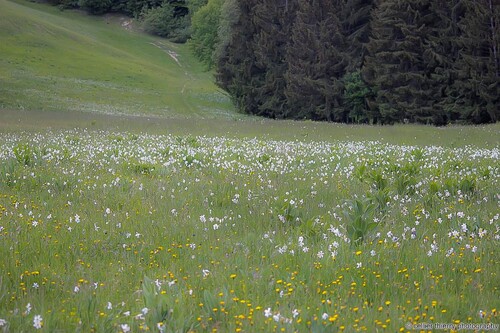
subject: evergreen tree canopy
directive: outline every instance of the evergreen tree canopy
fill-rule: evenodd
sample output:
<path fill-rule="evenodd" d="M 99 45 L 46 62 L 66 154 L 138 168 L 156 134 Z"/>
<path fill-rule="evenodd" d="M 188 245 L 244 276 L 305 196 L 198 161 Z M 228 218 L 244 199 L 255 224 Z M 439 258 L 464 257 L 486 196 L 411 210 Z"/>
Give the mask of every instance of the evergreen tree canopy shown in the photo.
<path fill-rule="evenodd" d="M 339 11 L 340 5 L 339 1 L 324 0 L 300 1 L 295 22 L 292 29 L 291 41 L 288 47 L 286 59 L 288 70 L 286 74 L 286 94 L 289 110 L 293 118 L 306 118 L 318 120 L 339 121 L 346 121 L 342 106 L 342 99 L 343 85 L 341 79 L 345 72 L 347 64 L 347 58 L 342 52 L 345 48 L 344 38 L 341 32 L 339 20 L 336 15 Z"/>
<path fill-rule="evenodd" d="M 455 99 L 451 109 L 461 114 L 461 118 L 477 123 L 491 122 L 500 120 L 500 68 L 500 56 L 499 52 L 500 40 L 500 3 L 494 4 L 493 0 L 465 0 L 461 2 L 465 9 L 464 17 L 458 23 L 460 33 L 457 43 L 460 50 L 458 58 L 454 64 L 454 69 L 459 74 L 453 85 Z"/>
<path fill-rule="evenodd" d="M 243 111 L 251 113 L 258 109 L 258 100 L 256 90 L 257 83 L 262 81 L 262 77 L 266 74 L 257 65 L 253 40 L 257 30 L 252 20 L 253 10 L 257 0 L 238 0 L 233 3 L 234 6 L 228 6 L 224 8 L 230 10 L 231 20 L 227 21 L 228 27 L 228 34 L 224 40 L 225 47 L 218 52 L 216 80 L 218 85 L 230 94 L 236 106 Z"/>
<path fill-rule="evenodd" d="M 366 52 L 366 44 L 368 43 L 371 31 L 370 21 L 371 19 L 371 12 L 374 6 L 374 0 L 346 0 L 344 5 L 341 8 L 342 12 L 339 18 L 341 21 L 343 34 L 345 35 L 346 43 L 346 54 L 349 62 L 348 71 L 352 72 L 360 69 L 363 63 Z"/>
<path fill-rule="evenodd" d="M 267 117 L 377 123 L 414 122 L 441 125 L 456 121 L 479 122 L 499 121 L 499 38 L 499 2 L 492 0 L 417 0 L 413 1 L 393 0 L 226 0 L 225 5 L 230 4 L 244 10 L 229 24 L 222 24 L 218 31 L 228 32 L 220 40 L 217 55 L 217 80 L 220 86 L 227 90 L 243 111 Z M 221 22 L 228 21 L 223 13 Z"/>
<path fill-rule="evenodd" d="M 375 102 L 378 108 L 380 121 L 384 123 L 402 122 L 406 119 L 412 122 L 429 122 L 433 111 L 433 101 L 432 95 L 435 88 L 430 78 L 433 70 L 431 64 L 424 58 L 429 46 L 428 38 L 432 31 L 432 27 L 428 25 L 435 19 L 430 7 L 430 1 L 422 0 L 409 2 L 398 0 L 388 0 L 383 2 L 373 11 L 372 32 L 372 37 L 367 46 L 368 50 L 365 67 L 363 68 L 365 80 L 374 88 L 376 93 Z"/>
<path fill-rule="evenodd" d="M 254 37 L 253 49 L 255 49 L 256 65 L 263 74 L 258 81 L 254 81 L 254 86 L 257 98 L 258 106 L 256 110 L 247 110 L 252 113 L 273 118 L 286 118 L 289 110 L 285 93 L 285 75 L 287 68 L 287 64 L 285 60 L 287 48 L 289 42 L 291 27 L 295 13 L 296 2 L 280 1 L 262 1 L 255 6 L 253 20 L 255 27 L 258 32 Z"/>

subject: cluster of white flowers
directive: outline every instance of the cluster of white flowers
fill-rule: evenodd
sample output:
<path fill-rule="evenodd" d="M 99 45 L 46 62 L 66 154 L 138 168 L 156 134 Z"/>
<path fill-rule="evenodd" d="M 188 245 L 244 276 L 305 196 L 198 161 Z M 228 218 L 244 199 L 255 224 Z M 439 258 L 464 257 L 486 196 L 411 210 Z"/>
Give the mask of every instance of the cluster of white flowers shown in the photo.
<path fill-rule="evenodd" d="M 295 318 L 299 316 L 300 313 L 298 309 L 296 309 L 292 310 L 291 315 L 292 313 L 292 318 L 288 318 L 283 316 L 280 312 L 273 312 L 270 307 L 269 307 L 264 310 L 264 316 L 267 318 L 272 318 L 275 322 L 288 324 L 292 323 Z"/>

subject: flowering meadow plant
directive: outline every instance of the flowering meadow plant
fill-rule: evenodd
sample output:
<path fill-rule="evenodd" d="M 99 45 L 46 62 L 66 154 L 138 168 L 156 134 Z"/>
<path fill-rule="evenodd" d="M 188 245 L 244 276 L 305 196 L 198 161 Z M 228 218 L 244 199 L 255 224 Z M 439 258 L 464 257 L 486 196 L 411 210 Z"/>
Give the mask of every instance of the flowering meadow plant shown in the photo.
<path fill-rule="evenodd" d="M 372 141 L 305 142 L 217 137 L 134 134 L 102 131 L 70 130 L 53 132 L 0 134 L 0 317 L 0 332 L 32 331 L 135 332 L 259 332 L 407 331 L 408 323 L 498 323 L 500 261 L 497 250 L 500 243 L 500 148 L 395 145 Z"/>

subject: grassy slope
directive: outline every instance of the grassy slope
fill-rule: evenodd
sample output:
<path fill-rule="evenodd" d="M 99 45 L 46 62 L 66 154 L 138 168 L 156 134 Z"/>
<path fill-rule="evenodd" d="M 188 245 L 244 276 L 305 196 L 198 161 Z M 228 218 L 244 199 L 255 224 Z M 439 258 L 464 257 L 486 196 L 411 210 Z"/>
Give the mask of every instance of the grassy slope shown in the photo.
<path fill-rule="evenodd" d="M 234 117 L 229 100 L 219 92 L 213 83 L 211 74 L 202 71 L 200 66 L 190 57 L 186 47 L 172 44 L 160 39 L 125 30 L 118 20 L 101 17 L 90 17 L 77 12 L 68 11 L 61 13 L 57 8 L 38 4 L 0 0 L 0 108 L 40 110 L 73 110 L 117 114 L 144 114 L 171 117 Z M 178 63 L 169 55 L 168 51 L 177 53 Z"/>
<path fill-rule="evenodd" d="M 235 113 L 227 97 L 217 90 L 211 73 L 204 72 L 202 66 L 193 59 L 185 45 L 172 44 L 160 39 L 126 30 L 120 25 L 120 19 L 115 17 L 93 17 L 72 11 L 60 12 L 57 8 L 23 1 L 0 1 L 0 131 L 87 127 L 142 132 L 206 135 L 243 136 L 262 136 L 275 139 L 296 140 L 377 140 L 396 144 L 462 146 L 468 144 L 491 147 L 500 145 L 500 124 L 481 127 L 467 127 L 437 128 L 422 126 L 368 127 L 309 122 L 275 121 L 246 117 Z M 177 53 L 180 64 L 168 55 L 168 51 Z M 234 121 L 235 117 L 245 121 Z"/>

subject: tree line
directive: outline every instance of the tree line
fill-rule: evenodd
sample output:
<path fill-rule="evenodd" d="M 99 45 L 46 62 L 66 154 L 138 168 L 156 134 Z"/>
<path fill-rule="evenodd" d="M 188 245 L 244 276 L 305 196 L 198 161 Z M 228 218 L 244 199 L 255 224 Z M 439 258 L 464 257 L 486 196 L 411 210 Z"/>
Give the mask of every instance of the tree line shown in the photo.
<path fill-rule="evenodd" d="M 82 8 L 93 14 L 119 12 L 139 19 L 145 31 L 167 38 L 175 42 L 188 42 L 194 54 L 210 68 L 215 70 L 217 84 L 228 92 L 237 107 L 245 113 L 280 119 L 306 119 L 353 123 L 387 124 L 405 122 L 444 125 L 450 123 L 486 123 L 500 121 L 500 0 L 494 0 L 185 0 L 47 0 L 64 8 Z"/>
<path fill-rule="evenodd" d="M 500 117 L 499 81 L 500 77 L 500 2 L 493 0 L 376 0 L 226 0 L 222 6 L 219 30 L 218 50 L 215 54 L 216 79 L 218 84 L 230 94 L 236 104 L 243 112 L 274 118 L 308 119 L 352 123 L 376 123 L 387 124 L 406 122 L 442 125 L 452 122 L 483 123 L 499 121 Z"/>

